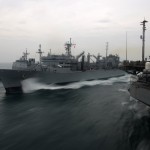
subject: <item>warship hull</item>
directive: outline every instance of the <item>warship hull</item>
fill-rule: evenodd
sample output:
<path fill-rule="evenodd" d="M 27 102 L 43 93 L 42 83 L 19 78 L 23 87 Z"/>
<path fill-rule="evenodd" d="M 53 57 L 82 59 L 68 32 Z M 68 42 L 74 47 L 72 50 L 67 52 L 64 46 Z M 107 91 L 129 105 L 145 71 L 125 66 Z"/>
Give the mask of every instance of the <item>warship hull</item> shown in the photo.
<path fill-rule="evenodd" d="M 139 82 L 135 82 L 134 84 L 133 82 L 130 86 L 129 90 L 131 97 L 135 98 L 136 99 L 149 106 L 150 106 L 150 86 L 145 83 Z"/>
<path fill-rule="evenodd" d="M 30 71 L 5 69 L 0 69 L 0 78 L 6 91 L 6 93 L 15 93 L 22 92 L 22 81 L 26 79 L 32 78 L 36 78 L 41 82 L 48 84 L 55 83 L 53 84 L 60 83 L 66 83 L 80 81 L 91 80 L 109 78 L 114 77 L 121 76 L 125 75 L 125 72 L 121 70 L 117 69 L 101 69 L 97 70 L 79 71 L 74 71 L 67 73 L 50 72 L 46 71 Z"/>

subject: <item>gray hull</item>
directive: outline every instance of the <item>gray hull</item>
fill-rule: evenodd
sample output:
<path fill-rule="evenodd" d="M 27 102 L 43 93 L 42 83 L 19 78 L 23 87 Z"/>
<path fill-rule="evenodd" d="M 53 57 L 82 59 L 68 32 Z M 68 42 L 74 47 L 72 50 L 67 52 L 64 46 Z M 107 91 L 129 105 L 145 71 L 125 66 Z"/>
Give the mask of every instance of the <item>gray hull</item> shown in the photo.
<path fill-rule="evenodd" d="M 97 70 L 81 71 L 77 71 L 66 73 L 47 72 L 39 71 L 23 71 L 11 70 L 7 70 L 1 69 L 0 72 L 0 78 L 6 90 L 6 93 L 11 93 L 15 92 L 22 91 L 22 87 L 21 82 L 22 81 L 29 78 L 38 78 L 39 81 L 42 82 L 49 84 L 52 83 L 63 83 L 81 81 L 90 80 L 107 78 L 119 76 L 125 75 L 125 72 L 121 70 L 115 69 L 107 70 L 103 69 Z"/>
<path fill-rule="evenodd" d="M 131 96 L 136 99 L 144 103 L 145 103 L 145 104 L 150 106 L 150 88 L 147 84 L 139 82 L 134 82 L 136 83 L 132 83 L 130 86 L 130 87 L 129 91 Z"/>

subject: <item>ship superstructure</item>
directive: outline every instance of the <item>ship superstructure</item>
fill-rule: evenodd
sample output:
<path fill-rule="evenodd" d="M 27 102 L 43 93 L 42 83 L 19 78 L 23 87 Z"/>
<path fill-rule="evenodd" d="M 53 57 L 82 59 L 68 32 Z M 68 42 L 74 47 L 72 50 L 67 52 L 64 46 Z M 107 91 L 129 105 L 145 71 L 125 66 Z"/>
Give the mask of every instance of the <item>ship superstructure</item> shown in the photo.
<path fill-rule="evenodd" d="M 15 61 L 12 66 L 12 69 L 15 70 L 25 70 L 44 71 L 48 71 L 53 72 L 53 71 L 57 72 L 64 71 L 64 72 L 69 71 L 83 71 L 94 69 L 101 69 L 99 68 L 108 69 L 117 68 L 119 63 L 119 59 L 118 55 L 110 55 L 106 57 L 102 57 L 100 54 L 96 55 L 98 56 L 92 55 L 91 56 L 89 52 L 86 59 L 85 54 L 85 52 L 84 51 L 79 54 L 80 55 L 74 56 L 71 53 L 71 48 L 73 44 L 72 45 L 71 40 L 70 38 L 70 42 L 65 43 L 65 47 L 66 53 L 64 54 L 59 55 L 48 53 L 47 56 L 42 56 L 41 44 L 40 46 L 39 44 L 39 48 L 37 53 L 39 54 L 39 62 L 36 63 L 34 58 L 29 58 L 28 60 L 27 56 L 30 54 L 27 51 L 23 53 L 23 55 L 20 59 Z M 82 59 L 79 61 L 80 57 Z M 93 60 L 94 58 L 95 60 L 95 61 Z"/>

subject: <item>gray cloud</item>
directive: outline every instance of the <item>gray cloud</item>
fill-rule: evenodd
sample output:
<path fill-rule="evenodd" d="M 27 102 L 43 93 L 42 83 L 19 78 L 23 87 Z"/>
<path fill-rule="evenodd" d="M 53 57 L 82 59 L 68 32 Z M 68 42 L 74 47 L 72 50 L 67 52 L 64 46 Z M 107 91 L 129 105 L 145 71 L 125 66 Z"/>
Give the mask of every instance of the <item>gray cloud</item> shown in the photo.
<path fill-rule="evenodd" d="M 116 0 L 104 0 L 106 1 L 98 0 L 54 0 L 0 0 L 0 38 L 7 37 L 6 40 L 1 41 L 0 48 L 0 54 L 5 51 L 5 55 L 0 55 L 0 61 L 13 61 L 16 56 L 20 55 L 20 51 L 17 49 L 23 49 L 30 46 L 30 49 L 35 49 L 35 45 L 38 45 L 39 43 L 43 43 L 43 48 L 46 44 L 45 49 L 53 48 L 54 53 L 56 49 L 61 49 L 63 53 L 63 44 L 68 38 L 72 37 L 76 44 L 78 45 L 76 50 L 73 52 L 80 53 L 81 49 L 93 50 L 93 53 L 98 53 L 101 48 L 103 54 L 105 47 L 105 42 L 109 40 L 110 46 L 110 51 L 116 49 L 120 50 L 120 57 L 124 58 L 125 41 L 125 32 L 128 31 L 129 47 L 129 54 L 132 58 L 133 55 L 135 59 L 139 59 L 139 56 L 134 56 L 132 52 L 130 55 L 130 50 L 135 49 L 141 49 L 141 40 L 138 38 L 142 31 L 140 23 L 144 17 L 150 22 L 150 17 L 145 15 L 150 13 L 150 1 L 146 0 L 142 1 L 143 0 L 128 0 L 124 1 Z M 148 23 L 146 33 L 146 46 L 148 50 L 150 46 L 150 31 L 150 23 Z M 9 53 L 11 48 L 13 50 L 12 55 L 8 57 L 7 53 Z M 147 50 L 147 54 L 149 53 Z M 13 57 L 11 56 L 15 54 Z"/>
<path fill-rule="evenodd" d="M 22 20 L 23 21 L 18 21 L 17 23 L 21 25 L 23 25 L 27 24 L 27 22 Z"/>
<path fill-rule="evenodd" d="M 104 22 L 104 24 L 109 23 L 113 22 L 111 21 L 113 20 L 109 19 L 105 18 L 107 19 L 101 19 L 96 22 L 99 23 L 103 24 Z"/>

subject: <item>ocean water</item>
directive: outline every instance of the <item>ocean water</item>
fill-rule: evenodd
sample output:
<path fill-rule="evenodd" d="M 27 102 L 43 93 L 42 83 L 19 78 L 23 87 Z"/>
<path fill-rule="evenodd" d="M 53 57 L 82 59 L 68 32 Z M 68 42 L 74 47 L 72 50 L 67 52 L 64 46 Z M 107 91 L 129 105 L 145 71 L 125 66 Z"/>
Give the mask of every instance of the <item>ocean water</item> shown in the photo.
<path fill-rule="evenodd" d="M 12 63 L 0 63 L 0 69 L 11 69 L 12 67 Z"/>
<path fill-rule="evenodd" d="M 24 94 L 6 95 L 2 84 L 0 81 L 0 150 L 150 150 L 150 111 L 149 107 L 130 97 L 128 90 L 130 79 L 130 75 L 125 75 L 125 76 L 103 80 L 86 81 L 82 82 L 71 83 L 67 85 L 46 85 L 39 83 L 34 79 L 27 80 L 22 83 L 24 92 Z"/>

